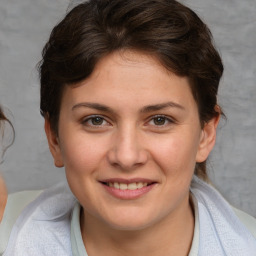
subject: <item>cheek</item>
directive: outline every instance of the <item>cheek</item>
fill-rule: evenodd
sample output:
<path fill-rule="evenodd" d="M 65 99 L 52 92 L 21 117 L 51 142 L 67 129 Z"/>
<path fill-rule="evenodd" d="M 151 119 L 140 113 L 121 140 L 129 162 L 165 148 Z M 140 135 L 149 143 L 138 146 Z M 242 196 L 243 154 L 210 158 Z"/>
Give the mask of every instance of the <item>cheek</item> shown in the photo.
<path fill-rule="evenodd" d="M 94 200 L 92 196 L 92 192 L 95 188 L 95 183 L 102 165 L 105 153 L 104 149 L 107 149 L 103 145 L 95 144 L 95 140 L 90 140 L 90 138 L 83 136 L 79 136 L 79 138 L 71 137 L 63 143 L 62 142 L 61 148 L 62 156 L 64 160 L 64 164 L 67 180 L 71 189 L 73 193 L 80 202 L 86 205 L 90 205 L 90 202 Z"/>
<path fill-rule="evenodd" d="M 182 174 L 186 175 L 188 173 L 193 173 L 196 161 L 196 157 L 197 149 L 198 145 L 197 140 L 195 140 L 193 136 L 186 135 L 186 133 L 182 133 L 182 136 L 174 135 L 173 134 L 166 138 L 161 141 L 159 140 L 156 147 L 154 143 L 154 151 L 153 155 L 159 166 L 165 171 L 167 176 L 169 175 L 176 176 L 182 176 Z"/>
<path fill-rule="evenodd" d="M 103 141 L 100 145 L 99 141 L 93 139 L 87 136 L 78 136 L 76 137 L 69 137 L 69 139 L 64 141 L 61 146 L 61 150 L 62 156 L 64 163 L 65 168 L 67 173 L 70 172 L 77 175 L 81 175 L 92 172 L 95 170 L 104 157 L 106 148 Z"/>

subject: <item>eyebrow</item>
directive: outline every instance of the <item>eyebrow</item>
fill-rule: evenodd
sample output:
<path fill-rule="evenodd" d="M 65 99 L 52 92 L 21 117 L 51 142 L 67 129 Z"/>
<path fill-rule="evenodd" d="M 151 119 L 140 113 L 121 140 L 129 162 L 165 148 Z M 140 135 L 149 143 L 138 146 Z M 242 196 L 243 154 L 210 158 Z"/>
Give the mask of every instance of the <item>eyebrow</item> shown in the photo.
<path fill-rule="evenodd" d="M 84 107 L 94 109 L 105 112 L 115 112 L 112 109 L 104 105 L 98 103 L 94 103 L 84 102 L 83 103 L 79 103 L 73 106 L 72 109 L 73 110 L 78 109 L 76 108 Z"/>
<path fill-rule="evenodd" d="M 172 108 L 177 108 L 183 110 L 185 110 L 185 108 L 181 105 L 177 103 L 173 102 L 168 102 L 164 103 L 152 105 L 149 105 L 144 107 L 139 111 L 142 113 L 146 113 L 160 110 L 171 107 Z M 72 107 L 72 111 L 78 108 L 83 107 L 89 108 L 105 112 L 114 113 L 115 111 L 109 107 L 105 105 L 97 103 L 84 102 L 76 104 Z"/>
<path fill-rule="evenodd" d="M 185 108 L 181 105 L 177 103 L 173 102 L 168 102 L 159 104 L 153 105 L 151 105 L 143 107 L 141 111 L 142 113 L 146 113 L 160 110 L 171 107 L 172 108 L 177 108 L 183 110 L 185 110 Z"/>

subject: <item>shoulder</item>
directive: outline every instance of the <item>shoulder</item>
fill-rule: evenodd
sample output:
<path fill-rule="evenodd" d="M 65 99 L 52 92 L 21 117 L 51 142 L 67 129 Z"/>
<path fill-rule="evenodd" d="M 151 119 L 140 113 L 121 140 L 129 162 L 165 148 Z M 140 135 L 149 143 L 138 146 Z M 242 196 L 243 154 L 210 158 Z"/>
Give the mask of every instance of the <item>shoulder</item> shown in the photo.
<path fill-rule="evenodd" d="M 68 255 L 71 250 L 70 235 L 70 223 L 71 213 L 76 202 L 76 199 L 70 190 L 66 182 L 62 182 L 44 190 L 45 191 L 34 191 L 22 192 L 11 195 L 8 199 L 7 206 L 5 210 L 4 217 L 0 227 L 0 240 L 4 239 L 0 249 L 0 255 L 2 255 L 3 251 L 8 255 L 27 255 L 27 251 L 30 250 L 35 251 L 37 255 L 42 255 L 39 253 L 43 251 L 44 255 Z M 50 244 L 54 246 L 47 246 Z"/>
<path fill-rule="evenodd" d="M 24 191 L 22 192 L 14 193 L 9 195 L 8 197 L 6 206 L 4 212 L 3 218 L 0 224 L 0 255 L 2 254 L 5 249 L 7 245 L 12 228 L 18 217 L 25 207 L 37 197 L 43 191 Z"/>
<path fill-rule="evenodd" d="M 256 239 L 256 219 L 248 214 L 240 210 L 233 207 L 232 207 L 236 215 L 239 219 L 244 225 L 251 233 Z"/>
<path fill-rule="evenodd" d="M 228 201 L 210 184 L 208 184 L 196 177 L 194 177 L 191 186 L 191 191 L 195 197 L 197 201 L 199 209 L 204 216 L 207 221 L 207 228 L 211 222 L 213 230 L 218 230 L 217 235 L 222 237 L 226 242 L 226 239 L 223 235 L 228 229 L 231 234 L 240 238 L 245 241 L 248 239 L 253 242 L 255 247 L 256 229 L 256 219 L 242 211 L 232 207 Z"/>

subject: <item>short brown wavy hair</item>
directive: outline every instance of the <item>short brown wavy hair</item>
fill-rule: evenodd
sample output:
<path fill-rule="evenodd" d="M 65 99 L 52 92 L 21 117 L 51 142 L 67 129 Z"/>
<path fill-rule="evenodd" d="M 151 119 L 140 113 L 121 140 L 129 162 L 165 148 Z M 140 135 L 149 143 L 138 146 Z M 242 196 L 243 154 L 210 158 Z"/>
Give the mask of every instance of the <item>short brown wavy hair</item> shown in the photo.
<path fill-rule="evenodd" d="M 192 10 L 178 2 L 173 0 L 89 0 L 79 5 L 69 12 L 64 18 L 53 30 L 42 52 L 42 60 L 39 65 L 41 88 L 41 114 L 48 118 L 54 131 L 58 133 L 58 122 L 61 99 L 64 86 L 73 84 L 85 79 L 92 73 L 97 62 L 103 57 L 115 51 L 126 49 L 140 51 L 156 57 L 164 67 L 179 76 L 184 76 L 189 78 L 192 92 L 198 106 L 199 114 L 202 125 L 220 113 L 216 111 L 218 86 L 223 72 L 222 60 L 214 46 L 211 33 L 206 24 Z M 196 164 L 195 173 L 199 176 L 206 178 L 206 162 Z"/>

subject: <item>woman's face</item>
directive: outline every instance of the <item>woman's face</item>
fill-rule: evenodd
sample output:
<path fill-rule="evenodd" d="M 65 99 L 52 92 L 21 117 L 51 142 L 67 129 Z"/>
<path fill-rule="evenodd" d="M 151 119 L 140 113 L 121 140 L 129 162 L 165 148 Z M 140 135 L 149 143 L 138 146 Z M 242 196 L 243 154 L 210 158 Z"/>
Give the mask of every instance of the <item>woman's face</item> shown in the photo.
<path fill-rule="evenodd" d="M 125 51 L 121 53 L 114 53 L 103 58 L 98 64 L 90 77 L 73 87 L 67 86 L 64 91 L 60 110 L 58 138 L 51 131 L 48 121 L 46 121 L 46 130 L 51 150 L 57 166 L 65 165 L 67 179 L 71 189 L 83 207 L 85 216 L 95 221 L 99 221 L 108 227 L 121 230 L 136 230 L 151 226 L 164 220 L 170 220 L 189 208 L 189 189 L 196 162 L 204 161 L 207 157 L 214 144 L 217 121 L 213 120 L 202 129 L 200 123 L 197 106 L 190 89 L 188 80 L 169 72 L 155 59 L 149 56 L 136 52 Z"/>

